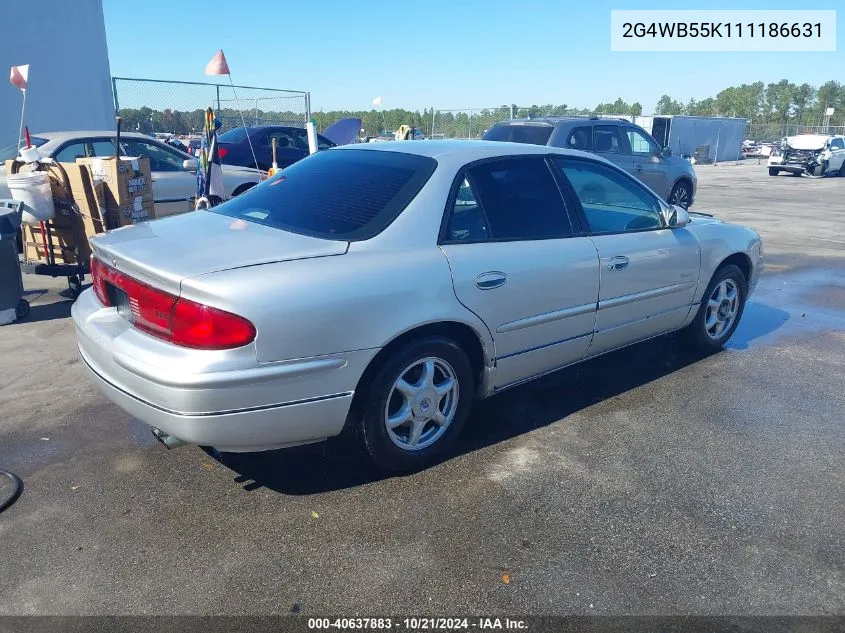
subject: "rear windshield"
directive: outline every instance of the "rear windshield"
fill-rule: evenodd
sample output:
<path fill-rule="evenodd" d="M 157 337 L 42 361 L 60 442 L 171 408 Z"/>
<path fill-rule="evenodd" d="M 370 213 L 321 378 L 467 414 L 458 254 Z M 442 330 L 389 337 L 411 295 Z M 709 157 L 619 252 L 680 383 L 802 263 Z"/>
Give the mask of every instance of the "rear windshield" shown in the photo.
<path fill-rule="evenodd" d="M 218 136 L 218 141 L 224 143 L 237 143 L 246 139 L 247 135 L 246 130 L 242 127 L 237 127 Z"/>
<path fill-rule="evenodd" d="M 0 162 L 3 162 L 14 159 L 18 156 L 18 144 L 13 144 L 4 147 L 0 147 Z M 33 146 L 38 147 L 45 144 L 49 140 L 45 138 L 32 136 L 30 139 Z M 21 146 L 25 145 L 22 141 Z"/>
<path fill-rule="evenodd" d="M 399 215 L 429 179 L 438 164 L 432 158 L 390 151 L 358 150 L 327 150 L 315 154 L 290 166 L 261 184 L 215 208 L 214 212 L 298 233 L 330 239 L 357 240 L 369 239 L 383 230 Z"/>
<path fill-rule="evenodd" d="M 483 135 L 484 140 L 502 141 L 542 145 L 546 145 L 554 128 L 549 125 L 511 125 L 496 125 L 489 130 Z"/>

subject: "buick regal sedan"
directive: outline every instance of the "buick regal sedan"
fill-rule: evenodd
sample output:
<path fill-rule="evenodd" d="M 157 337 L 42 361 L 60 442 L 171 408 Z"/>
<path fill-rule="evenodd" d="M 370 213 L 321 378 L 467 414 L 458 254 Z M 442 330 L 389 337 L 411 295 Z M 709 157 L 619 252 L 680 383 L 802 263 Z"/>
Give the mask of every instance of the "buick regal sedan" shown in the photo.
<path fill-rule="evenodd" d="M 120 229 L 93 238 L 92 286 L 72 306 L 80 353 L 95 382 L 113 402 L 149 425 L 166 446 L 191 443 L 244 453 L 319 441 L 353 425 L 375 463 L 388 470 L 414 469 L 441 458 L 460 432 L 475 401 L 570 365 L 676 329 L 703 350 L 717 350 L 734 332 L 762 268 L 761 240 L 754 231 L 669 205 L 626 172 L 594 154 L 533 145 L 476 141 L 434 141 L 354 145 L 317 153 L 219 207 Z"/>

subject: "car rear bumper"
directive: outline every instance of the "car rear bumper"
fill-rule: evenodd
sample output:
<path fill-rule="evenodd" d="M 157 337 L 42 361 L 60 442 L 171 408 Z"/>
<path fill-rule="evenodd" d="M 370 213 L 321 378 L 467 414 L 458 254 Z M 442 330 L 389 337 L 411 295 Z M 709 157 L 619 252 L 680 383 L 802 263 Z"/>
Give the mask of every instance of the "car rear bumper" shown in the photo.
<path fill-rule="evenodd" d="M 112 308 L 104 308 L 89 289 L 74 304 L 72 310 L 80 354 L 96 384 L 110 400 L 139 420 L 185 442 L 211 446 L 223 451 L 248 452 L 314 442 L 340 433 L 344 426 L 358 381 L 377 350 L 361 350 L 325 357 L 292 360 L 281 363 L 257 363 L 254 346 L 223 352 L 208 352 L 178 348 L 138 331 Z"/>

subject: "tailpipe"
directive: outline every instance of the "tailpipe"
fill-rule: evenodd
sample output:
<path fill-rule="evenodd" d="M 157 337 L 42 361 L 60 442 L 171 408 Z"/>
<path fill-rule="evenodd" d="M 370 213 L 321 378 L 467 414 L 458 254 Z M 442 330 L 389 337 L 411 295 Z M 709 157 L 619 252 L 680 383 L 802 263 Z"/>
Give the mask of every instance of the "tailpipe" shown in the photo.
<path fill-rule="evenodd" d="M 168 449 L 172 449 L 188 443 L 168 434 L 156 428 L 152 428 L 152 432 L 157 441 L 158 441 Z"/>

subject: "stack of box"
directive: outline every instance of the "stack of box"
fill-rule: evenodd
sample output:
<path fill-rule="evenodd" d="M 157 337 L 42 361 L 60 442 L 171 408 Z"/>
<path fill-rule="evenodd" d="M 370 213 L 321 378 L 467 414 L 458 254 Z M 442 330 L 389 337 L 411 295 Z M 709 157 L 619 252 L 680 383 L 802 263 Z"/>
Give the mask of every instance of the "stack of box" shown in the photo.
<path fill-rule="evenodd" d="M 111 157 L 107 158 L 80 158 L 76 163 L 84 166 L 88 169 L 93 183 L 102 183 L 103 205 L 108 229 L 134 224 L 155 218 L 150 166 L 148 158 Z"/>
<path fill-rule="evenodd" d="M 23 224 L 22 231 L 25 259 L 30 262 L 47 261 L 46 243 L 56 263 L 74 264 L 78 261 L 87 262 L 91 254 L 88 238 L 106 230 L 134 224 L 155 218 L 149 158 L 80 158 L 74 163 L 60 163 L 68 178 L 69 192 L 57 167 L 49 167 L 52 192 L 56 209 L 55 217 L 44 225 L 46 235 L 39 224 Z M 12 173 L 12 161 L 6 161 L 6 173 Z M 21 171 L 32 170 L 34 166 L 26 165 L 21 167 Z"/>
<path fill-rule="evenodd" d="M 47 261 L 47 250 L 52 251 L 52 258 L 56 263 L 71 264 L 87 260 L 91 254 L 88 237 L 104 230 L 103 224 L 100 218 L 100 205 L 89 175 L 74 163 L 62 163 L 61 166 L 67 174 L 71 191 L 67 189 L 59 167 L 47 166 L 55 209 L 55 217 L 44 224 L 44 235 L 40 224 L 23 224 L 21 228 L 25 259 L 30 262 Z M 33 164 L 20 166 L 20 172 L 31 171 L 39 166 Z M 6 161 L 6 173 L 12 173 L 13 161 Z"/>

